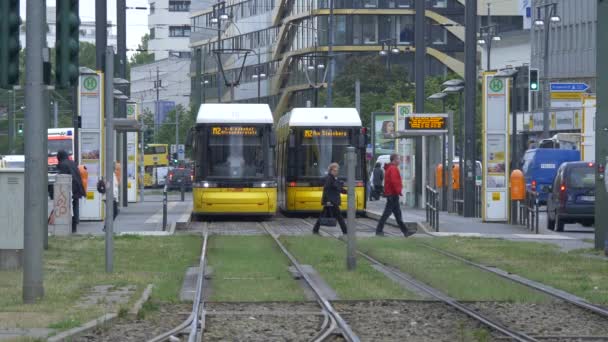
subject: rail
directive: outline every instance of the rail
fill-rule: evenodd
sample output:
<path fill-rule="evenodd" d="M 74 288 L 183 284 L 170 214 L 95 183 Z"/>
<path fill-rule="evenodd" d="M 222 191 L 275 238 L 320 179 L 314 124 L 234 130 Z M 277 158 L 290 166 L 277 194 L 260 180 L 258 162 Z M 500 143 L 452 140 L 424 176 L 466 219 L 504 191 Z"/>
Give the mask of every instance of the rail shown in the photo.
<path fill-rule="evenodd" d="M 539 234 L 539 216 L 540 212 L 539 196 L 538 192 L 532 191 L 527 191 L 525 199 L 519 207 L 519 224 L 525 225 L 527 229 L 535 232 L 535 234 Z"/>
<path fill-rule="evenodd" d="M 184 331 L 188 331 L 188 342 L 192 342 L 197 341 L 197 331 L 200 331 L 200 335 L 202 335 L 205 327 L 204 312 L 204 299 L 202 295 L 204 284 L 204 277 L 206 260 L 206 256 L 208 237 L 208 233 L 205 228 L 203 243 L 199 265 L 199 273 L 197 279 L 196 292 L 192 310 L 188 318 L 183 322 L 173 329 L 148 340 L 148 342 L 158 342 L 179 340 L 174 336 L 184 333 Z"/>
<path fill-rule="evenodd" d="M 426 222 L 430 224 L 430 225 L 437 233 L 439 230 L 439 194 L 437 190 L 428 185 L 427 185 L 425 189 L 426 193 L 426 201 L 425 205 L 426 215 Z"/>
<path fill-rule="evenodd" d="M 275 233 L 273 233 L 266 223 L 262 223 L 262 226 L 267 233 L 271 236 L 284 255 L 286 255 L 292 264 L 294 266 L 305 281 L 312 289 L 319 303 L 329 315 L 332 322 L 329 330 L 320 337 L 314 340 L 323 341 L 333 329 L 331 327 L 337 326 L 341 331 L 345 339 L 350 342 L 359 342 L 360 340 L 358 336 L 353 332 L 351 328 L 341 316 L 324 296 L 301 266 L 297 260 L 280 241 Z"/>
<path fill-rule="evenodd" d="M 522 332 L 509 328 L 489 317 L 484 316 L 483 314 L 473 309 L 469 308 L 457 300 L 438 290 L 417 280 L 396 268 L 384 263 L 361 251 L 356 251 L 359 255 L 367 260 L 372 264 L 383 269 L 402 281 L 407 283 L 413 287 L 450 306 L 487 326 L 492 328 L 510 337 L 514 340 L 520 342 L 528 342 L 537 341 L 539 340 Z M 324 233 L 336 239 L 340 239 L 335 235 L 322 229 Z"/>

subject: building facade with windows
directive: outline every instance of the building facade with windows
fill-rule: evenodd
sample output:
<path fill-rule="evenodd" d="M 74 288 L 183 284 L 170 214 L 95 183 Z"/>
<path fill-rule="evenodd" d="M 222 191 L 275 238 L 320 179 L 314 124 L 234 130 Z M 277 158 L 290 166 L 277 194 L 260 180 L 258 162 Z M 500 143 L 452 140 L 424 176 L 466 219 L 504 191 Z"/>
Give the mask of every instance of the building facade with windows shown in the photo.
<path fill-rule="evenodd" d="M 168 58 L 170 55 L 182 58 L 190 58 L 190 54 L 189 43 L 191 31 L 189 16 L 191 1 L 179 0 L 149 0 L 149 10 L 148 23 L 150 39 L 148 44 L 148 48 L 155 56 L 155 60 L 162 60 Z"/>

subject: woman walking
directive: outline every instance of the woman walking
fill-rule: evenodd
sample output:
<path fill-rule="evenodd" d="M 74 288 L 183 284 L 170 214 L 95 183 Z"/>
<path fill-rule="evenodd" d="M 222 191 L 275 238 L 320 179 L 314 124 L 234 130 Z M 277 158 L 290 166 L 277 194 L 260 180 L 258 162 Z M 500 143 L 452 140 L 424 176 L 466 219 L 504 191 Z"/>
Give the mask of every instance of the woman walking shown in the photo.
<path fill-rule="evenodd" d="M 323 208 L 320 216 L 313 228 L 313 234 L 319 234 L 320 223 L 321 217 L 332 217 L 336 219 L 344 235 L 347 234 L 347 229 L 340 210 L 341 199 L 340 194 L 346 192 L 343 187 L 343 182 L 338 179 L 339 167 L 338 163 L 331 163 L 328 168 L 328 173 L 325 180 L 325 184 L 323 189 L 322 202 Z"/>

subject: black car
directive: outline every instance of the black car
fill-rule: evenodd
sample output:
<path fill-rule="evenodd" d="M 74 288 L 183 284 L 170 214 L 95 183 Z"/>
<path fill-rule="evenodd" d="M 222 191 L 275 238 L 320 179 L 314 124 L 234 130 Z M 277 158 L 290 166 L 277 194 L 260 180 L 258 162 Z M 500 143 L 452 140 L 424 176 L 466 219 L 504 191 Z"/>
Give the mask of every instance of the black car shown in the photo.
<path fill-rule="evenodd" d="M 166 185 L 169 190 L 173 190 L 175 189 L 180 190 L 183 186 L 185 190 L 191 190 L 192 188 L 193 173 L 191 169 L 187 168 L 174 168 L 167 173 L 166 180 Z"/>
<path fill-rule="evenodd" d="M 568 162 L 562 164 L 558 170 L 549 194 L 547 202 L 547 226 L 549 230 L 564 231 L 564 224 L 579 223 L 586 227 L 592 226 L 594 222 L 595 194 L 595 164 L 588 162 Z"/>

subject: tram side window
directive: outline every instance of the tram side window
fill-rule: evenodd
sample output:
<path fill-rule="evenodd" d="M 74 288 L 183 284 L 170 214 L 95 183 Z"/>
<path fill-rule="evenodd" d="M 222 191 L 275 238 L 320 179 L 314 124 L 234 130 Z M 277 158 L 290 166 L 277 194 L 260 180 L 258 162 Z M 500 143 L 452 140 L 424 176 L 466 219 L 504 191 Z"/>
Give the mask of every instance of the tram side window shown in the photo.
<path fill-rule="evenodd" d="M 264 157 L 261 137 L 257 136 L 210 136 L 208 155 L 209 155 L 209 177 L 235 178 L 260 178 L 264 176 Z"/>

